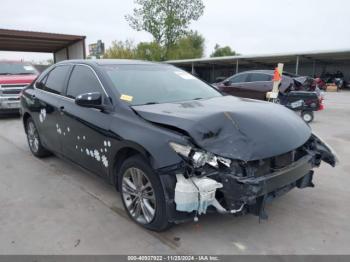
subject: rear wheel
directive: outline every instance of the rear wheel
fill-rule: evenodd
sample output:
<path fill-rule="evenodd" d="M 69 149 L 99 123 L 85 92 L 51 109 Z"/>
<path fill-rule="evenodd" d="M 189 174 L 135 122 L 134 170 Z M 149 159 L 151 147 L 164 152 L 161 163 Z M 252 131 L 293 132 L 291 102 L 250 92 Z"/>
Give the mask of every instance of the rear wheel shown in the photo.
<path fill-rule="evenodd" d="M 301 115 L 303 120 L 307 123 L 309 123 L 313 121 L 314 117 L 314 113 L 311 111 L 302 111 Z"/>
<path fill-rule="evenodd" d="M 130 218 L 138 224 L 150 230 L 159 231 L 165 230 L 169 225 L 166 212 L 166 203 L 163 188 L 159 178 L 148 164 L 142 157 L 137 155 L 131 157 L 124 162 L 120 170 L 118 178 L 118 185 L 121 195 L 124 207 Z"/>
<path fill-rule="evenodd" d="M 28 118 L 25 125 L 28 144 L 31 151 L 35 156 L 40 158 L 43 157 L 50 155 L 50 152 L 43 147 L 41 143 L 38 131 L 32 118 Z"/>

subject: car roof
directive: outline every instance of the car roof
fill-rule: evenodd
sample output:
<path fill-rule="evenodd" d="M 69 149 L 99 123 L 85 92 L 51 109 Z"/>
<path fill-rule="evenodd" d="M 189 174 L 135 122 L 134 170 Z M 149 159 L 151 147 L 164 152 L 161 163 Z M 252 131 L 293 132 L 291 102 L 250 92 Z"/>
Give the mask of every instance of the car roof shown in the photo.
<path fill-rule="evenodd" d="M 271 76 L 274 72 L 273 70 L 247 70 L 249 71 L 240 72 L 243 73 L 258 73 L 271 74 Z"/>
<path fill-rule="evenodd" d="M 272 75 L 274 74 L 274 70 L 247 70 L 249 71 L 240 72 L 243 73 L 262 73 Z M 294 74 L 287 71 L 283 71 L 282 75 L 289 77 L 296 77 L 298 76 Z"/>
<path fill-rule="evenodd" d="M 147 61 L 136 60 L 126 59 L 93 59 L 95 60 L 89 59 L 81 59 L 77 60 L 67 60 L 59 62 L 56 64 L 67 63 L 77 64 L 80 63 L 85 64 L 98 66 L 103 65 L 162 65 L 167 66 L 167 64 L 156 63 Z"/>

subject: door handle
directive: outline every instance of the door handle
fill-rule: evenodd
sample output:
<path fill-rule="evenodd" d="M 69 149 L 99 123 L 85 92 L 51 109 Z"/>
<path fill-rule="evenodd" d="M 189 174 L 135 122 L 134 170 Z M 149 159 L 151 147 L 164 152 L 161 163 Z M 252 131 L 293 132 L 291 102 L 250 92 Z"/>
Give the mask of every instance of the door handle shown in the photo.
<path fill-rule="evenodd" d="M 32 99 L 36 99 L 36 97 L 33 93 L 31 96 Z"/>

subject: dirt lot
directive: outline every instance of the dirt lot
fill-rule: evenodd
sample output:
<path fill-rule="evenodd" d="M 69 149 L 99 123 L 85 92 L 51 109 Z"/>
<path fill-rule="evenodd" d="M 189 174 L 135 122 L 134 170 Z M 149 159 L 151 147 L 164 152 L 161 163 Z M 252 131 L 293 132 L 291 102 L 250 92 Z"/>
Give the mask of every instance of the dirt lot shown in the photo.
<path fill-rule="evenodd" d="M 350 130 L 350 92 L 326 93 L 326 110 L 317 114 L 312 128 L 330 144 L 338 153 L 341 163 L 334 169 L 326 165 L 317 170 L 314 182 L 317 187 L 302 190 L 296 189 L 267 206 L 269 220 L 259 223 L 258 218 L 253 216 L 234 217 L 211 214 L 200 218 L 198 223 L 189 223 L 175 226 L 165 233 L 155 233 L 144 230 L 129 220 L 123 210 L 119 194 L 111 187 L 98 178 L 57 157 L 51 157 L 43 160 L 37 159 L 31 155 L 27 146 L 20 118 L 4 118 L 0 120 L 0 254 L 166 254 L 312 254 L 350 254 Z"/>

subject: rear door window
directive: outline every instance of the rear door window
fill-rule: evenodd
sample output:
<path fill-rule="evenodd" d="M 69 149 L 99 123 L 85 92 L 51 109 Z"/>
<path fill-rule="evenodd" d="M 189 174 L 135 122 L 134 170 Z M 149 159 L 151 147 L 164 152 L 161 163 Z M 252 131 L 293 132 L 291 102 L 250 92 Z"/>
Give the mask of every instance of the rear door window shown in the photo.
<path fill-rule="evenodd" d="M 74 68 L 68 83 L 67 96 L 74 99 L 79 95 L 86 93 L 98 92 L 102 93 L 102 89 L 100 84 L 92 69 L 86 66 L 80 66 L 78 65 L 74 67 Z"/>
<path fill-rule="evenodd" d="M 63 66 L 58 66 L 51 70 L 47 77 L 47 80 L 45 76 L 44 80 L 46 79 L 46 81 L 44 85 L 39 85 L 39 89 L 40 87 L 44 90 L 52 93 L 61 95 L 63 92 L 65 86 L 66 80 L 70 67 L 67 65 L 61 65 Z"/>
<path fill-rule="evenodd" d="M 247 76 L 247 74 L 240 74 L 236 75 L 230 78 L 230 83 L 241 83 L 246 82 Z"/>
<path fill-rule="evenodd" d="M 267 74 L 257 73 L 251 73 L 248 75 L 247 82 L 257 82 L 266 81 L 270 81 L 272 80 L 272 76 Z"/>

